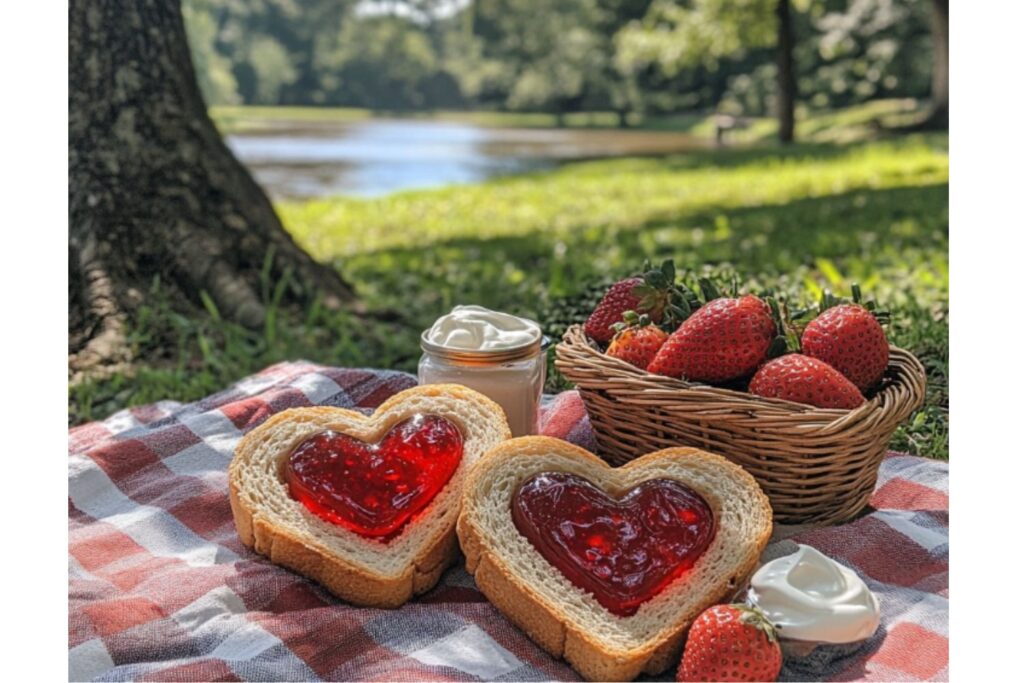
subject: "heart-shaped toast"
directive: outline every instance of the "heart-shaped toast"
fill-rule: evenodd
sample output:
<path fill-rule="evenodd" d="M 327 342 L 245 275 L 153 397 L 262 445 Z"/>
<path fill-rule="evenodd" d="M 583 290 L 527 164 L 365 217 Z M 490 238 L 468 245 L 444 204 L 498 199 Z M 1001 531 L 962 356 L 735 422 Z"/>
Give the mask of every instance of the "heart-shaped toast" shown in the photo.
<path fill-rule="evenodd" d="M 646 455 L 616 469 L 598 457 L 565 441 L 544 437 L 521 437 L 498 444 L 475 465 L 464 488 L 458 531 L 460 543 L 478 587 L 502 612 L 552 655 L 564 658 L 589 680 L 631 680 L 642 672 L 657 674 L 677 661 L 689 623 L 707 607 L 730 598 L 747 583 L 772 532 L 771 505 L 751 475 L 721 457 L 691 448 L 671 448 Z"/>
<path fill-rule="evenodd" d="M 430 589 L 457 554 L 455 531 L 463 484 L 472 465 L 489 449 L 511 435 L 502 408 L 478 392 L 456 385 L 428 385 L 403 391 L 386 401 L 369 417 L 354 411 L 326 406 L 284 410 L 247 434 L 239 443 L 229 470 L 230 502 L 237 530 L 244 544 L 280 564 L 321 583 L 333 593 L 354 604 L 381 607 L 400 606 L 413 595 Z"/>

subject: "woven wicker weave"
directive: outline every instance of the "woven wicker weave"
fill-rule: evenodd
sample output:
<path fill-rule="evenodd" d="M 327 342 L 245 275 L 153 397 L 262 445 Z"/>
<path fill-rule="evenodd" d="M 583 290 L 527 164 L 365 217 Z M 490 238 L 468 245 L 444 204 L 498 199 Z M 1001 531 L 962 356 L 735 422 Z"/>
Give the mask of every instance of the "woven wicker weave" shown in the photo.
<path fill-rule="evenodd" d="M 849 520 L 863 509 L 875 487 L 878 469 L 895 428 L 924 401 L 925 375 L 921 364 L 911 353 L 891 346 L 890 364 L 883 387 L 862 406 L 851 411 L 819 408 L 653 375 L 605 354 L 591 344 L 578 325 L 570 328 L 556 349 L 556 368 L 577 386 L 585 404 L 603 456 L 613 464 L 622 464 L 645 453 L 672 446 L 689 445 L 721 454 L 752 473 L 772 502 L 776 522 L 834 524 Z"/>

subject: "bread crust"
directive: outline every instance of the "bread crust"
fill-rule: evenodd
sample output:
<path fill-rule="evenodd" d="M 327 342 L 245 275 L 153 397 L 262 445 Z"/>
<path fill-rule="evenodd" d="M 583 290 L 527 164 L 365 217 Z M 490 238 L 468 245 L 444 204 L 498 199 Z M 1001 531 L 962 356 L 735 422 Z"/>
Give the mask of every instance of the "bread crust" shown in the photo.
<path fill-rule="evenodd" d="M 563 658 L 588 680 L 631 680 L 641 673 L 659 674 L 678 661 L 688 627 L 704 608 L 732 598 L 755 570 L 772 531 L 770 503 L 752 476 L 722 457 L 691 448 L 669 448 L 646 455 L 616 469 L 588 451 L 563 441 L 546 437 L 522 437 L 501 443 L 490 451 L 474 466 L 463 492 L 464 499 L 457 529 L 469 572 L 474 575 L 479 588 L 505 615 L 551 655 Z M 635 647 L 619 648 L 574 623 L 564 610 L 543 595 L 509 567 L 482 530 L 474 504 L 492 471 L 508 464 L 510 459 L 540 457 L 558 455 L 576 460 L 591 472 L 613 473 L 612 480 L 630 472 L 641 473 L 661 461 L 693 459 L 730 469 L 732 476 L 743 479 L 759 524 L 743 553 L 741 561 L 705 590 L 706 599 L 670 620 L 656 635 Z M 611 620 L 621 619 L 603 611 L 604 617 Z M 673 591 L 673 583 L 664 592 Z M 552 573 L 559 570 L 547 565 Z M 704 491 L 705 498 L 714 498 Z"/>
<path fill-rule="evenodd" d="M 284 429 L 307 422 L 307 429 L 349 431 L 345 426 L 358 425 L 364 433 L 357 438 L 376 441 L 393 425 L 431 405 L 439 406 L 443 403 L 452 410 L 462 410 L 461 404 L 472 404 L 476 412 L 487 418 L 484 434 L 466 433 L 468 425 L 462 424 L 464 451 L 462 460 L 447 484 L 408 526 L 408 533 L 416 533 L 414 526 L 431 515 L 435 502 L 452 487 L 463 484 L 475 458 L 468 452 L 471 439 L 480 440 L 475 449 L 481 450 L 511 436 L 501 407 L 481 394 L 460 385 L 426 385 L 401 392 L 387 400 L 370 417 L 353 410 L 330 407 L 312 407 L 289 409 L 272 417 L 246 435 L 238 444 L 228 474 L 230 504 L 237 531 L 243 544 L 277 564 L 317 581 L 333 594 L 355 605 L 388 608 L 400 606 L 413 596 L 432 589 L 443 572 L 459 555 L 455 531 L 456 513 L 436 529 L 427 531 L 411 560 L 397 573 L 386 575 L 331 550 L 309 533 L 289 528 L 276 519 L 273 511 L 260 506 L 254 498 L 253 483 L 245 478 L 246 468 L 251 467 L 259 449 L 264 448 Z M 320 524 L 302 505 L 289 497 L 288 501 L 310 526 Z M 278 464 L 292 451 L 289 446 L 273 456 Z M 357 535 L 341 527 L 331 530 L 340 537 Z M 386 554 L 392 546 L 380 544 L 374 551 Z M 455 492 L 455 501 L 461 500 L 460 492 Z M 286 486 L 277 473 L 280 486 Z"/>

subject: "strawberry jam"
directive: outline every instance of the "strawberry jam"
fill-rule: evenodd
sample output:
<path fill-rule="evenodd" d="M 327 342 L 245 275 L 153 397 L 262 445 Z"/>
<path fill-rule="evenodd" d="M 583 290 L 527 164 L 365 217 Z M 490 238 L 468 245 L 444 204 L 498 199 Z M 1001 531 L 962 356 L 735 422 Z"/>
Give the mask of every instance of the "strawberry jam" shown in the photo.
<path fill-rule="evenodd" d="M 449 421 L 436 415 L 416 415 L 391 428 L 378 444 L 369 444 L 344 434 L 328 431 L 301 442 L 284 464 L 283 473 L 291 495 L 321 519 L 341 526 L 361 535 L 387 541 L 397 535 L 405 524 L 440 492 L 458 467 L 463 451 L 463 438 L 457 427 Z"/>
<path fill-rule="evenodd" d="M 633 615 L 639 607 L 691 568 L 711 543 L 716 529 L 713 512 L 705 500 L 693 490 L 674 480 L 658 479 L 643 482 L 616 501 L 585 478 L 566 473 L 541 473 L 521 484 L 512 501 L 512 516 L 516 529 L 553 565 L 575 585 L 592 594 L 598 602 L 612 613 L 623 617 Z"/>

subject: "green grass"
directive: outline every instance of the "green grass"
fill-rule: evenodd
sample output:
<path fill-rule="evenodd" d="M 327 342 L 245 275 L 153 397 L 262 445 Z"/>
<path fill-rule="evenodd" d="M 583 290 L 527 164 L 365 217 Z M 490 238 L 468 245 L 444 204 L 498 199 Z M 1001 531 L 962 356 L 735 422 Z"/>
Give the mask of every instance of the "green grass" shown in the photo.
<path fill-rule="evenodd" d="M 348 123 L 368 120 L 375 116 L 370 110 L 353 108 L 286 107 L 270 106 L 235 106 L 223 105 L 210 108 L 209 114 L 222 134 L 238 133 L 256 129 L 261 129 L 283 122 L 288 124 L 301 123 Z"/>
<path fill-rule="evenodd" d="M 101 418 L 121 408 L 164 400 L 191 401 L 215 392 L 246 375 L 281 360 L 303 358 L 357 367 L 408 367 L 410 358 L 407 340 L 398 333 L 401 328 L 394 323 L 371 324 L 348 313 L 328 310 L 315 303 L 301 316 L 288 315 L 275 304 L 274 283 L 266 283 L 267 318 L 262 329 L 250 330 L 223 320 L 211 306 L 212 315 L 185 316 L 176 311 L 171 300 L 155 281 L 129 332 L 128 341 L 138 362 L 128 371 L 119 371 L 107 378 L 73 382 L 69 388 L 69 423 L 75 424 Z"/>
<path fill-rule="evenodd" d="M 94 419 L 122 406 L 162 399 L 192 400 L 279 359 L 302 357 L 324 363 L 416 370 L 419 331 L 456 303 L 477 303 L 538 318 L 553 334 L 584 313 L 601 283 L 630 272 L 645 258 L 672 258 L 692 275 L 704 272 L 726 280 L 736 276 L 746 288 L 774 287 L 794 299 L 811 300 L 825 287 L 845 294 L 854 280 L 893 311 L 889 339 L 919 355 L 929 372 L 928 402 L 897 434 L 893 447 L 931 457 L 948 458 L 948 154 L 945 134 L 839 143 L 879 112 L 847 111 L 802 123 L 810 136 L 835 142 L 806 143 L 783 149 L 770 144 L 660 158 L 635 158 L 568 164 L 554 171 L 494 180 L 478 185 L 402 193 L 370 200 L 340 198 L 279 205 L 281 216 L 298 241 L 319 259 L 335 263 L 370 308 L 400 310 L 406 318 L 401 324 L 367 321 L 313 307 L 300 320 L 278 315 L 274 306 L 265 329 L 251 332 L 216 320 L 179 317 L 157 296 L 132 335 L 141 363 L 129 374 L 71 386 L 71 421 Z M 175 349 L 158 345 L 157 339 L 179 339 Z M 552 376 L 551 389 L 565 386 L 558 376 Z"/>

